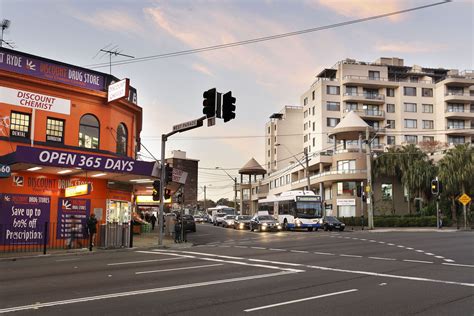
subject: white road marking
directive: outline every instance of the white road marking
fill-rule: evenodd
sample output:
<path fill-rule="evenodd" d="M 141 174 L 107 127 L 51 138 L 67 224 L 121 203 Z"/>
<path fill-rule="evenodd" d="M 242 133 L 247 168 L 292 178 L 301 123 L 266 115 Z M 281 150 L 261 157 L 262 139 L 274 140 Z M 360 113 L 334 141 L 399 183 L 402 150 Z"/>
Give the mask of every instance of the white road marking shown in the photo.
<path fill-rule="evenodd" d="M 444 258 L 443 256 L 435 256 L 435 258 L 441 259 L 445 259 Z"/>
<path fill-rule="evenodd" d="M 253 249 L 265 250 L 267 248 L 263 247 L 249 247 Z"/>
<path fill-rule="evenodd" d="M 397 259 L 391 258 L 375 257 L 367 257 L 370 259 L 381 260 L 394 261 Z"/>
<path fill-rule="evenodd" d="M 474 265 L 461 264 L 449 263 L 441 263 L 444 265 L 456 266 L 463 267 L 467 267 L 474 268 Z"/>
<path fill-rule="evenodd" d="M 274 248 L 270 248 L 267 250 L 276 251 L 286 251 L 288 250 L 282 249 Z"/>
<path fill-rule="evenodd" d="M 336 254 L 321 252 L 314 252 L 314 254 L 329 255 L 334 255 Z"/>
<path fill-rule="evenodd" d="M 386 243 L 382 241 L 380 241 L 377 243 L 384 244 Z"/>
<path fill-rule="evenodd" d="M 164 261 L 175 260 L 179 260 L 184 258 L 165 258 L 163 259 L 156 259 L 150 260 L 134 261 L 126 262 L 110 263 L 106 265 L 111 266 L 124 265 L 133 264 L 145 263 L 154 262 Z"/>
<path fill-rule="evenodd" d="M 224 248 L 229 248 L 232 246 L 226 245 L 220 245 L 217 247 Z"/>
<path fill-rule="evenodd" d="M 433 279 L 418 277 L 414 277 L 399 275 L 388 274 L 380 273 L 365 271 L 360 271 L 340 269 L 335 268 L 331 268 L 319 266 L 312 266 L 308 265 L 305 267 L 326 271 L 341 272 L 355 274 L 370 275 L 368 276 L 383 277 L 401 279 L 416 281 L 429 282 L 446 284 L 457 285 L 461 286 L 474 287 L 474 283 L 468 283 L 449 281 Z"/>
<path fill-rule="evenodd" d="M 387 245 L 392 246 L 396 245 L 392 243 L 387 243 Z"/>
<path fill-rule="evenodd" d="M 244 246 L 237 245 L 233 247 L 237 248 L 248 248 L 248 246 Z"/>
<path fill-rule="evenodd" d="M 224 264 L 211 264 L 207 265 L 193 266 L 187 267 L 175 268 L 169 269 L 153 270 L 149 271 L 145 271 L 135 272 L 136 275 L 154 273 L 165 272 L 183 270 L 196 269 L 203 268 L 219 266 L 221 266 Z"/>
<path fill-rule="evenodd" d="M 434 262 L 426 261 L 417 260 L 413 260 L 405 259 L 407 260 L 402 260 L 406 262 L 422 263 L 432 264 Z"/>
<path fill-rule="evenodd" d="M 362 239 L 359 240 L 366 241 L 367 239 L 360 238 Z"/>
<path fill-rule="evenodd" d="M 303 266 L 303 264 L 292 263 L 284 262 L 273 261 L 261 259 L 247 259 L 250 261 L 255 262 L 270 263 L 283 265 L 292 266 Z"/>
<path fill-rule="evenodd" d="M 413 250 L 414 248 L 407 247 L 406 249 L 409 250 Z"/>
<path fill-rule="evenodd" d="M 350 290 L 336 292 L 320 295 L 306 298 L 289 301 L 280 303 L 257 307 L 244 310 L 244 312 L 251 312 L 259 310 L 271 308 L 279 306 L 291 304 L 305 301 L 317 299 L 336 295 L 344 294 L 352 292 L 358 291 L 358 289 L 352 289 Z"/>
<path fill-rule="evenodd" d="M 294 250 L 290 250 L 290 252 L 297 253 L 310 253 L 307 251 Z"/>
<path fill-rule="evenodd" d="M 405 246 L 401 245 L 396 246 L 400 248 L 405 248 Z"/>
<path fill-rule="evenodd" d="M 73 261 L 80 260 L 80 258 L 79 258 L 72 258 L 68 259 L 64 259 L 54 260 L 57 262 Z"/>
<path fill-rule="evenodd" d="M 450 259 L 443 259 L 444 261 L 449 262 L 454 262 L 454 260 Z"/>
<path fill-rule="evenodd" d="M 339 254 L 339 256 L 348 257 L 362 258 L 362 256 L 356 255 L 351 255 L 343 254 Z"/>
<path fill-rule="evenodd" d="M 41 303 L 37 303 L 29 305 L 18 306 L 0 309 L 0 314 L 25 310 L 36 310 L 41 308 L 87 302 L 123 297 L 141 295 L 191 288 L 222 284 L 252 280 L 287 275 L 294 273 L 289 271 L 280 271 L 280 272 L 265 274 L 218 280 L 179 285 L 173 286 L 133 291 L 122 292 L 100 295 L 64 300 Z"/>
<path fill-rule="evenodd" d="M 434 254 L 432 253 L 425 253 L 425 254 L 430 256 L 434 256 Z"/>
<path fill-rule="evenodd" d="M 415 250 L 416 252 L 423 253 L 425 251 L 423 250 Z"/>

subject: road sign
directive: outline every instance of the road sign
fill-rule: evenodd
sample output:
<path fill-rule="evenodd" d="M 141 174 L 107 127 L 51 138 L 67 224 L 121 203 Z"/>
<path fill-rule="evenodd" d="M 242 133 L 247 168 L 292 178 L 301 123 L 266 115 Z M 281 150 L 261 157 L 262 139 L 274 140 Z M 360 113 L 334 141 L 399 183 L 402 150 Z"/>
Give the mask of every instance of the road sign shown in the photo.
<path fill-rule="evenodd" d="M 458 201 L 462 203 L 464 205 L 466 205 L 471 202 L 471 199 L 469 195 L 465 194 L 462 195 L 462 196 L 458 198 Z"/>
<path fill-rule="evenodd" d="M 0 178 L 7 178 L 11 176 L 11 167 L 8 165 L 6 165 L 0 164 Z"/>
<path fill-rule="evenodd" d="M 195 119 L 197 120 L 194 120 L 178 124 L 173 126 L 173 132 L 181 132 L 198 127 L 202 126 L 203 124 L 202 120 Z"/>
<path fill-rule="evenodd" d="M 188 174 L 187 172 L 174 168 L 173 167 L 172 179 L 173 177 L 173 182 L 174 182 L 180 183 L 185 185 Z"/>

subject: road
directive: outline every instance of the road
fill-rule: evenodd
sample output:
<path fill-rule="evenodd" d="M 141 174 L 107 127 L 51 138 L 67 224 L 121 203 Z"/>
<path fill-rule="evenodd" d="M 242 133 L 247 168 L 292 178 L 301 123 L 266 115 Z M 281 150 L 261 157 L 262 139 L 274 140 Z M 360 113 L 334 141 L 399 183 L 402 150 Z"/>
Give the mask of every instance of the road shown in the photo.
<path fill-rule="evenodd" d="M 331 232 L 298 232 L 260 233 L 222 228 L 204 224 L 198 226 L 198 232 L 187 235 L 194 247 L 165 249 L 134 249 L 116 252 L 102 251 L 91 255 L 57 256 L 0 262 L 0 313 L 59 315 L 226 315 L 248 315 L 322 314 L 333 315 L 474 315 L 474 234 L 470 232 L 369 232 L 365 231 Z"/>

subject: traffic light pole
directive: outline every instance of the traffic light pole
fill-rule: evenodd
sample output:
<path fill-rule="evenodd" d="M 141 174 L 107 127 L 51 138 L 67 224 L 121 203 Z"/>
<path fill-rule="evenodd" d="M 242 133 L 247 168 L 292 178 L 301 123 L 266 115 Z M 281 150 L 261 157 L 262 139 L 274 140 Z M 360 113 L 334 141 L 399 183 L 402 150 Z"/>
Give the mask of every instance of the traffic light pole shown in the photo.
<path fill-rule="evenodd" d="M 166 176 L 166 167 L 165 156 L 166 142 L 169 137 L 175 134 L 203 126 L 203 122 L 208 116 L 203 116 L 193 121 L 187 122 L 184 124 L 174 126 L 173 131 L 167 134 L 162 134 L 161 151 L 161 159 L 160 194 L 159 192 L 160 197 L 159 230 L 159 236 L 158 245 L 162 247 L 163 243 L 164 205 L 165 180 Z"/>
<path fill-rule="evenodd" d="M 439 202 L 439 192 L 437 192 L 436 201 L 436 211 L 437 225 L 437 229 L 440 229 L 440 219 Z M 436 179 L 437 183 L 439 183 L 438 177 L 434 178 Z"/>

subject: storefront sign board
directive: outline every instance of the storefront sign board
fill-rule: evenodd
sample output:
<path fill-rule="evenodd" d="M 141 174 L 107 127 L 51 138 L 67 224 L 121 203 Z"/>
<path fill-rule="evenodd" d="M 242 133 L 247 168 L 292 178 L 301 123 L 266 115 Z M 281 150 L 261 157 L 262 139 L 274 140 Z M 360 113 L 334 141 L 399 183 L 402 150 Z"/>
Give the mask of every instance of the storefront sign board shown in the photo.
<path fill-rule="evenodd" d="M 110 102 L 124 98 L 128 98 L 130 92 L 129 79 L 127 78 L 114 83 L 110 84 L 108 88 L 108 102 Z"/>
<path fill-rule="evenodd" d="M 77 226 L 78 229 L 75 234 L 75 238 L 80 238 L 78 239 L 86 238 L 86 223 L 87 219 L 90 215 L 90 200 L 86 199 L 59 198 L 58 201 L 57 228 L 56 235 L 58 239 L 65 239 L 71 237 L 71 230 L 75 228 L 72 226 Z"/>
<path fill-rule="evenodd" d="M 60 98 L 53 96 L 46 95 L 24 90 L 13 89 L 5 87 L 0 87 L 0 102 L 17 106 L 46 111 L 51 112 L 64 114 L 68 115 L 70 114 L 71 102 L 70 100 Z"/>

